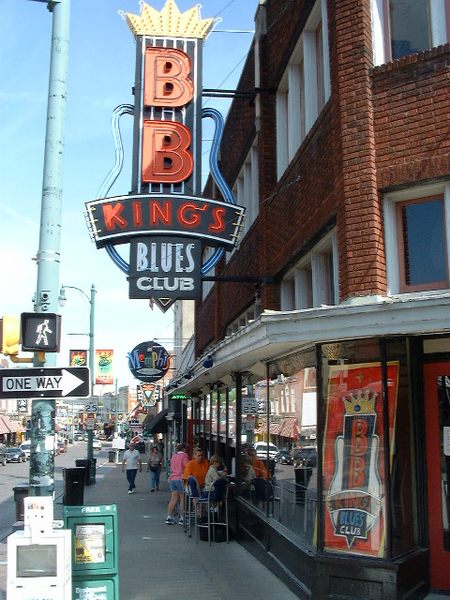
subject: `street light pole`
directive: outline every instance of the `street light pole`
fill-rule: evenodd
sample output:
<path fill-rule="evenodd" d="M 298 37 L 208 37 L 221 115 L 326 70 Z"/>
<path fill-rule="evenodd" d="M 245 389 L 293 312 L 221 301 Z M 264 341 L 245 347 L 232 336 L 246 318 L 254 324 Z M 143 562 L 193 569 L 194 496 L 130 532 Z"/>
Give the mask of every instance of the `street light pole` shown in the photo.
<path fill-rule="evenodd" d="M 91 400 L 93 395 L 95 380 L 95 369 L 94 328 L 95 306 L 95 296 L 96 292 L 94 284 L 92 284 L 90 292 L 90 316 L 89 339 L 89 363 L 91 382 Z M 90 460 L 93 458 L 93 429 L 88 429 L 87 452 L 87 459 Z"/>
<path fill-rule="evenodd" d="M 89 297 L 82 289 L 75 286 L 66 285 L 62 285 L 59 297 L 59 302 L 62 307 L 66 303 L 65 289 L 71 289 L 76 290 L 82 294 L 86 298 L 90 305 L 89 332 L 89 347 L 88 354 L 90 377 L 90 390 L 91 400 L 92 402 L 95 382 L 95 301 L 96 289 L 94 284 L 91 284 L 90 295 Z M 93 459 L 93 430 L 88 429 L 87 452 L 87 459 Z"/>
<path fill-rule="evenodd" d="M 50 70 L 48 96 L 40 222 L 39 247 L 36 257 L 37 267 L 37 281 L 34 308 L 35 312 L 56 312 L 57 304 L 56 294 L 59 286 L 61 216 L 63 175 L 64 139 L 64 127 L 67 98 L 67 81 L 69 38 L 70 0 L 48 0 L 48 8 L 52 13 L 52 30 Z M 54 492 L 54 452 L 45 441 L 50 437 L 55 435 L 54 419 L 56 399 L 35 399 L 32 403 L 32 414 L 30 426 L 31 448 L 30 460 L 29 491 L 30 496 L 51 496 Z M 57 356 L 48 353 L 45 358 L 45 366 L 55 366 Z M 42 360 L 38 353 L 34 353 L 34 366 L 42 366 Z"/>

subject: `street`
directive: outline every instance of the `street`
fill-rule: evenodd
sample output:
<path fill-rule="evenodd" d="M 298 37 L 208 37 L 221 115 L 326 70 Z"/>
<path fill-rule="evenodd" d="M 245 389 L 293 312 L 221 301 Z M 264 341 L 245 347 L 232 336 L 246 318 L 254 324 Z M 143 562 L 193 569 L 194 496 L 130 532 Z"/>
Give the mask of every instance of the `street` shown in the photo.
<path fill-rule="evenodd" d="M 12 462 L 0 467 L 0 542 L 4 540 L 11 532 L 11 527 L 16 520 L 16 511 L 13 488 L 17 486 L 28 486 L 29 480 L 29 468 L 30 464 L 28 460 L 26 463 L 16 463 Z M 87 457 L 87 443 L 83 441 L 67 445 L 67 452 L 60 454 L 55 457 L 55 496 L 56 502 L 63 492 L 63 469 L 75 466 L 76 459 Z M 104 457 L 107 461 L 107 451 L 106 444 L 104 441 L 102 450 L 94 452 L 94 458 L 99 458 Z"/>

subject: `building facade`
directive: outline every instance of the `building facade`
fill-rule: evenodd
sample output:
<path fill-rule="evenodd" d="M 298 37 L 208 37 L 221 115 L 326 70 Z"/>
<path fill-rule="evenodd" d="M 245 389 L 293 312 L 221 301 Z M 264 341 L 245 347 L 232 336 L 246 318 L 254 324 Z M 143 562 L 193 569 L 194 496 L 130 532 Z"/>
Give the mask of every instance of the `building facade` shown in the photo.
<path fill-rule="evenodd" d="M 450 8 L 447 0 L 417 0 L 406 3 L 395 0 L 260 0 L 255 17 L 256 32 L 226 123 L 221 146 L 221 168 L 239 203 L 247 208 L 239 247 L 222 258 L 196 307 L 194 340 L 171 387 L 191 398 L 184 403 L 181 433 L 210 452 L 221 452 L 235 477 L 236 535 L 247 548 L 283 578 L 302 599 L 421 598 L 431 589 L 450 591 L 450 245 L 449 38 Z M 212 181 L 207 182 L 206 196 L 221 199 Z M 264 464 L 261 473 L 253 447 Z"/>

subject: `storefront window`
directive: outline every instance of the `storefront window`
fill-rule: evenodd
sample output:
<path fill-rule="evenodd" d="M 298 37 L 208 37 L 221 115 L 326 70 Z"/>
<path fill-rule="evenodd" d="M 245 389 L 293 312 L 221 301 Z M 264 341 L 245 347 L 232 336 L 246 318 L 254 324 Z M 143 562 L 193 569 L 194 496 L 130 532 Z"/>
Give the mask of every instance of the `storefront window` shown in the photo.
<path fill-rule="evenodd" d="M 217 419 L 218 401 L 218 397 L 219 391 L 215 391 L 211 393 L 211 431 L 213 439 L 217 438 L 218 421 Z"/>
<path fill-rule="evenodd" d="M 209 398 L 202 396 L 200 399 L 200 420 L 199 429 L 202 434 L 206 433 L 205 432 L 205 418 L 206 418 L 205 414 L 206 413 L 205 406 L 205 405 L 208 399 L 209 402 Z"/>
<path fill-rule="evenodd" d="M 394 441 L 391 449 L 391 503 L 391 524 L 392 556 L 397 556 L 415 547 L 418 542 L 418 520 L 414 517 L 417 513 L 416 480 L 415 476 L 414 443 L 411 401 L 412 396 L 409 386 L 407 348 L 405 340 L 387 340 L 386 345 L 386 355 L 389 362 L 398 361 L 399 368 L 396 413 L 391 427 L 394 431 Z"/>
<path fill-rule="evenodd" d="M 399 362 L 394 360 L 387 363 L 387 416 L 383 400 L 383 373 L 378 342 L 373 340 L 322 345 L 323 419 L 323 493 L 324 549 L 331 551 L 385 557 L 387 545 L 386 524 L 385 455 L 385 419 L 388 418 L 390 447 L 393 448 L 399 377 Z"/>
<path fill-rule="evenodd" d="M 313 545 L 317 510 L 317 407 L 315 353 L 311 351 L 289 356 L 270 365 L 271 378 L 243 388 L 243 451 L 240 470 L 241 494 L 255 509 L 261 511 L 298 536 L 306 544 Z M 255 431 L 244 429 L 244 423 L 256 410 Z"/>
<path fill-rule="evenodd" d="M 228 435 L 229 439 L 233 440 L 235 447 L 236 435 L 236 388 L 229 388 L 228 393 L 228 410 L 229 428 Z"/>
<path fill-rule="evenodd" d="M 226 400 L 226 391 L 222 389 L 219 393 L 219 432 L 220 436 L 226 436 L 226 419 L 227 415 Z"/>

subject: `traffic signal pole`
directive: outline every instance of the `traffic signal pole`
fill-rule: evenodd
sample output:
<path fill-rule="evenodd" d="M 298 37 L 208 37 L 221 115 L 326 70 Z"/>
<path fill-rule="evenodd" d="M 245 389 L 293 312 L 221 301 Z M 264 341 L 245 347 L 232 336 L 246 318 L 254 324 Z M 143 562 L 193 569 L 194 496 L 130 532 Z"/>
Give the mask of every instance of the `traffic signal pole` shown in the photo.
<path fill-rule="evenodd" d="M 64 127 L 66 107 L 70 9 L 70 0 L 49 0 L 47 6 L 52 15 L 52 31 L 50 69 L 44 161 L 41 208 L 39 247 L 36 257 L 37 267 L 37 283 L 34 305 L 35 313 L 59 312 L 58 302 L 59 286 L 61 222 L 64 144 Z M 30 495 L 39 496 L 54 495 L 54 452 L 55 418 L 56 400 L 33 400 L 32 405 L 30 471 Z M 45 366 L 54 366 L 56 362 L 56 355 L 46 353 L 45 358 Z M 36 353 L 34 359 L 35 366 L 42 366 L 42 356 Z"/>

